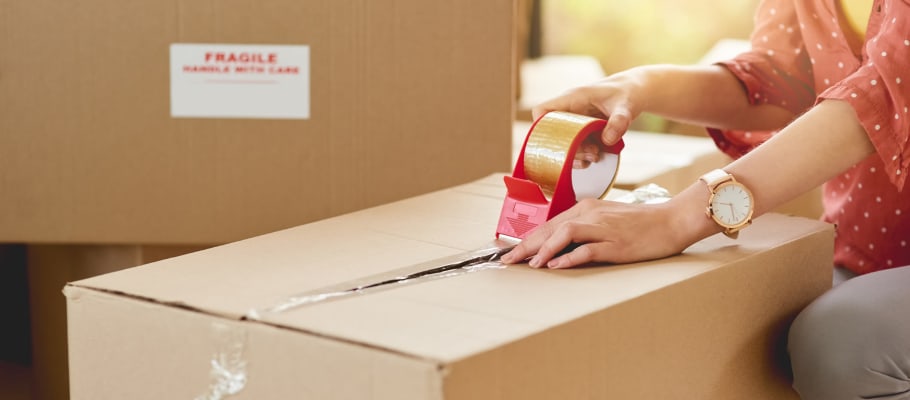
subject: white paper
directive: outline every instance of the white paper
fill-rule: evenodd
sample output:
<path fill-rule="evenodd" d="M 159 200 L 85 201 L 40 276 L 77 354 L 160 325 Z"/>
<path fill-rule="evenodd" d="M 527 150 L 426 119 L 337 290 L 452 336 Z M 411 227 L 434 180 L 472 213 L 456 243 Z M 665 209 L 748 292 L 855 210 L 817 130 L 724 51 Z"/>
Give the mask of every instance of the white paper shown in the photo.
<path fill-rule="evenodd" d="M 309 45 L 251 45 L 175 43 L 170 45 L 170 66 L 171 116 L 197 118 L 256 118 L 279 119 L 308 119 L 310 115 L 310 56 Z"/>

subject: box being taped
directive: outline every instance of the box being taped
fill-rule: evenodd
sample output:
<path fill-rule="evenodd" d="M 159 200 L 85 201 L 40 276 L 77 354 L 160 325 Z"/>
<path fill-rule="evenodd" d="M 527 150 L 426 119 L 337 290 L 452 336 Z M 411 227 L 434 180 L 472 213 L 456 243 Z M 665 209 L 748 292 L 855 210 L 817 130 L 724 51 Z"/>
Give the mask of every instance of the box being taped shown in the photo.
<path fill-rule="evenodd" d="M 155 263 L 72 283 L 65 288 L 68 306 L 72 399 L 236 398 L 365 399 L 480 399 L 629 398 L 772 399 L 796 398 L 778 367 L 781 334 L 797 311 L 830 286 L 833 230 L 822 222 L 773 214 L 761 217 L 734 242 L 718 234 L 694 245 L 681 255 L 651 262 L 553 271 L 514 266 L 485 269 L 281 310 L 261 311 L 288 302 L 293 295 L 439 259 L 450 258 L 482 247 L 491 240 L 504 192 L 500 175 L 476 182 Z"/>

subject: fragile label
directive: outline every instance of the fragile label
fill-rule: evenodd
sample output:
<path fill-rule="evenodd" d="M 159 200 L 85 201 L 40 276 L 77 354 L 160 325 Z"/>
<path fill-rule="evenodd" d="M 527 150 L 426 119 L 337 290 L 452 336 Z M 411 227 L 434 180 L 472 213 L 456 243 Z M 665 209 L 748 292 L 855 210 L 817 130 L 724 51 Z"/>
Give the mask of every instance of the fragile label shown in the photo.
<path fill-rule="evenodd" d="M 172 117 L 205 118 L 245 118 L 306 119 L 310 118 L 310 62 L 309 45 L 248 45 L 176 43 L 170 45 L 170 93 Z"/>

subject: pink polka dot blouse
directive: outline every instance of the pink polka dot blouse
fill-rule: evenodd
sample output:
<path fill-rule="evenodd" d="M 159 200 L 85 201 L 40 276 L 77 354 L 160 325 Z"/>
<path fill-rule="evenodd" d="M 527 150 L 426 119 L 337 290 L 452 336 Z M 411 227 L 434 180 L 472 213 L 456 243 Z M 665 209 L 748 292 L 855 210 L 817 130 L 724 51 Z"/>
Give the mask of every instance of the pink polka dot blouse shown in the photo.
<path fill-rule="evenodd" d="M 910 264 L 910 191 L 904 187 L 910 168 L 910 151 L 908 147 L 910 84 L 910 0 L 874 0 L 865 39 L 860 39 L 853 31 L 842 29 L 835 0 L 810 0 L 804 1 L 764 0 L 757 10 L 751 50 L 721 64 L 730 70 L 744 85 L 753 104 L 775 104 L 800 114 L 824 99 L 841 99 L 852 105 L 877 152 L 825 184 L 823 190 L 824 220 L 836 224 L 834 262 L 860 274 Z M 741 156 L 768 138 L 772 132 L 723 131 L 708 129 L 721 150 L 735 157 Z"/>

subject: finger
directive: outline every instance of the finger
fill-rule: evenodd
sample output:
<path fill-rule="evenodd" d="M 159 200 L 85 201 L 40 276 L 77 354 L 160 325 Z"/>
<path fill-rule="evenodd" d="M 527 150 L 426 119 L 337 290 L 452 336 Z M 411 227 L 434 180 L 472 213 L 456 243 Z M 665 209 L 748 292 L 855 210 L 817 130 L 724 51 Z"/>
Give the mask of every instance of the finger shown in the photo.
<path fill-rule="evenodd" d="M 630 110 L 625 106 L 618 106 L 613 109 L 610 115 L 603 133 L 602 138 L 603 142 L 608 145 L 613 145 L 617 143 L 628 129 L 632 120 L 632 116 Z"/>
<path fill-rule="evenodd" d="M 576 152 L 573 161 L 573 169 L 582 169 L 587 168 L 590 164 L 598 161 L 599 157 L 599 146 L 591 143 L 584 143 Z"/>
<path fill-rule="evenodd" d="M 590 162 L 597 162 L 600 157 L 600 147 L 599 143 L 592 143 L 584 143 L 582 146 L 583 159 Z"/>
<path fill-rule="evenodd" d="M 590 153 L 586 153 L 586 160 L 592 163 L 596 163 L 596 162 L 600 161 L 601 157 L 600 149 L 599 146 L 595 146 L 595 150 L 594 151 Z"/>
<path fill-rule="evenodd" d="M 573 169 L 584 169 L 590 166 L 591 163 L 592 162 L 586 159 L 581 160 L 575 159 L 573 162 Z"/>
<path fill-rule="evenodd" d="M 552 108 L 547 106 L 547 103 L 543 103 L 532 108 L 532 121 L 536 121 L 543 115 L 549 112 L 555 110 Z"/>
<path fill-rule="evenodd" d="M 571 244 L 571 236 L 564 233 L 566 229 L 566 225 L 572 225 L 577 223 L 572 221 L 561 224 L 554 234 L 548 236 L 541 240 L 535 255 L 530 259 L 529 265 L 534 268 L 546 267 L 548 262 L 559 252 Z"/>
<path fill-rule="evenodd" d="M 583 211 L 600 205 L 603 201 L 596 199 L 584 199 L 567 210 L 558 214 L 548 221 L 542 224 L 535 229 L 513 249 L 501 257 L 502 263 L 511 264 L 519 263 L 534 255 L 539 251 L 541 245 L 554 233 L 558 226 L 581 216 Z"/>
<path fill-rule="evenodd" d="M 536 267 L 549 266 L 551 260 L 561 259 L 566 256 L 556 256 L 573 243 L 602 242 L 607 231 L 603 225 L 590 223 L 584 221 L 574 220 L 562 224 L 541 244 L 536 256 L 531 261 L 532 266 Z M 593 254 L 588 254 L 591 249 L 589 245 L 582 245 L 567 253 L 566 255 L 576 253 L 577 261 L 571 257 L 557 262 L 565 267 L 573 266 L 593 260 Z"/>
<path fill-rule="evenodd" d="M 501 257 L 500 260 L 506 264 L 514 264 L 522 262 L 526 260 L 530 257 L 536 254 L 545 237 L 549 236 L 548 227 L 544 224 L 535 229 L 528 237 L 524 239 L 510 251 Z"/>
<path fill-rule="evenodd" d="M 589 86 L 581 86 L 569 90 L 563 94 L 532 107 L 532 116 L 535 121 L 547 112 L 554 111 L 564 111 L 579 114 L 586 115 L 597 118 L 605 118 L 608 114 L 602 109 L 594 104 L 594 99 L 599 97 L 596 90 Z"/>
<path fill-rule="evenodd" d="M 593 262 L 598 262 L 611 261 L 616 254 L 616 249 L 610 250 L 613 246 L 613 242 L 600 242 L 596 243 L 588 243 L 577 247 L 571 251 L 554 258 L 547 263 L 547 267 L 551 269 L 564 269 L 578 266 Z"/>
<path fill-rule="evenodd" d="M 527 237 L 523 239 L 510 251 L 502 256 L 500 259 L 503 263 L 510 264 L 521 263 L 537 253 L 541 243 L 552 234 L 554 223 L 552 219 L 534 229 Z"/>
<path fill-rule="evenodd" d="M 517 246 L 500 257 L 500 261 L 506 264 L 515 264 L 520 262 L 526 259 L 529 255 L 523 255 L 524 251 L 520 250 L 518 246 Z"/>
<path fill-rule="evenodd" d="M 560 110 L 573 112 L 571 99 L 567 98 L 567 95 L 562 95 L 541 103 L 533 107 L 532 108 L 532 120 L 535 121 L 545 114 L 552 111 L 558 111 Z"/>

